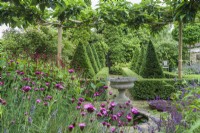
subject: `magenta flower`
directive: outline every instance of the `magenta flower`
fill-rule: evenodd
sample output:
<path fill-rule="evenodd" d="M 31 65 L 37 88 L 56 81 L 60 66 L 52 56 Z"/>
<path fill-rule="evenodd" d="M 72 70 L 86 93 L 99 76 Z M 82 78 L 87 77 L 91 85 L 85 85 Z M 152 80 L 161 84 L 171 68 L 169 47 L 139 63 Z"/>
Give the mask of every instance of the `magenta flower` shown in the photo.
<path fill-rule="evenodd" d="M 68 72 L 70 73 L 74 73 L 74 69 L 69 69 Z"/>
<path fill-rule="evenodd" d="M 131 111 L 133 114 L 138 114 L 139 112 L 137 108 L 132 108 Z"/>
<path fill-rule="evenodd" d="M 40 88 L 40 91 L 44 91 L 46 89 L 44 88 Z"/>
<path fill-rule="evenodd" d="M 97 117 L 102 117 L 102 116 L 101 112 L 98 112 L 97 115 Z"/>
<path fill-rule="evenodd" d="M 42 101 L 39 99 L 37 99 L 36 102 L 39 103 Z"/>
<path fill-rule="evenodd" d="M 100 111 L 102 115 L 106 115 L 107 113 L 107 112 L 106 108 L 101 108 Z"/>
<path fill-rule="evenodd" d="M 40 71 L 36 71 L 35 73 L 36 75 L 40 75 L 42 73 Z"/>
<path fill-rule="evenodd" d="M 48 102 L 44 102 L 44 106 L 48 106 Z"/>
<path fill-rule="evenodd" d="M 81 112 L 80 114 L 83 116 L 87 115 L 86 114 L 86 112 Z"/>
<path fill-rule="evenodd" d="M 4 83 L 5 82 L 0 81 L 0 85 L 1 87 Z"/>
<path fill-rule="evenodd" d="M 51 84 L 48 82 L 46 82 L 45 85 L 48 86 Z"/>
<path fill-rule="evenodd" d="M 113 127 L 111 129 L 111 133 L 114 133 L 116 129 Z"/>
<path fill-rule="evenodd" d="M 84 110 L 85 109 L 90 113 L 91 113 L 97 109 L 90 103 L 89 104 L 85 104 L 84 106 Z"/>
<path fill-rule="evenodd" d="M 68 127 L 69 131 L 72 131 L 74 129 L 74 125 L 69 125 Z"/>
<path fill-rule="evenodd" d="M 103 108 L 106 106 L 103 102 L 101 105 L 102 109 Z"/>
<path fill-rule="evenodd" d="M 85 127 L 87 125 L 84 123 L 80 123 L 79 126 L 82 131 Z"/>
<path fill-rule="evenodd" d="M 115 102 L 111 102 L 110 105 L 111 107 L 115 107 L 116 105 L 116 103 Z"/>
<path fill-rule="evenodd" d="M 53 97 L 49 95 L 47 96 L 46 96 L 45 100 L 51 100 Z"/>
<path fill-rule="evenodd" d="M 64 88 L 62 84 L 61 84 L 56 84 L 55 87 L 59 90 L 65 89 Z"/>
<path fill-rule="evenodd" d="M 94 95 L 95 97 L 100 95 L 99 92 L 95 92 Z"/>
<path fill-rule="evenodd" d="M 112 95 L 112 92 L 109 92 L 109 95 Z"/>
<path fill-rule="evenodd" d="M 80 102 L 84 102 L 84 98 L 80 98 L 78 99 Z"/>
<path fill-rule="evenodd" d="M 79 106 L 77 106 L 76 109 L 79 110 L 82 108 Z"/>
<path fill-rule="evenodd" d="M 111 115 L 111 118 L 113 121 L 118 119 L 117 115 Z"/>
<path fill-rule="evenodd" d="M 22 89 L 23 92 L 27 92 L 31 90 L 31 87 L 29 86 L 24 86 Z"/>
<path fill-rule="evenodd" d="M 38 91 L 40 89 L 36 88 L 35 87 L 34 91 Z"/>
<path fill-rule="evenodd" d="M 108 86 L 103 86 L 104 89 L 108 89 Z"/>
<path fill-rule="evenodd" d="M 128 121 L 129 123 L 132 119 L 132 117 L 129 113 L 126 117 L 126 118 Z"/>

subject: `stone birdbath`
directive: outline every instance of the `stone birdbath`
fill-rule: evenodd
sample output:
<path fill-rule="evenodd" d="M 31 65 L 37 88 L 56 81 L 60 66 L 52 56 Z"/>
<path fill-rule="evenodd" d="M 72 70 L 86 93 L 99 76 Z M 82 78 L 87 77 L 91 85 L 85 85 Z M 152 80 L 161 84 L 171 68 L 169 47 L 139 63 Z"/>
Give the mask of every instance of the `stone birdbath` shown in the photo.
<path fill-rule="evenodd" d="M 132 89 L 134 85 L 134 81 L 138 80 L 137 79 L 133 77 L 117 77 L 115 78 L 109 78 L 110 84 L 110 86 L 114 89 L 118 89 L 119 94 L 114 100 L 114 102 L 121 104 L 122 104 L 130 100 L 125 94 L 126 90 L 128 89 Z"/>

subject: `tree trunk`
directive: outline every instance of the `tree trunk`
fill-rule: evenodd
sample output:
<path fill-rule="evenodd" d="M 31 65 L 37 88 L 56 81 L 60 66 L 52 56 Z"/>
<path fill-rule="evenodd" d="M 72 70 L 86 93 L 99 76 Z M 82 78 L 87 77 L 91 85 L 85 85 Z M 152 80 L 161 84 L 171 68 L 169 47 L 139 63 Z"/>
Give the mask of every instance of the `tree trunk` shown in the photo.
<path fill-rule="evenodd" d="M 61 66 L 62 56 L 61 57 L 62 49 L 62 26 L 59 26 L 58 29 L 58 39 L 57 52 L 57 65 L 60 69 Z"/>
<path fill-rule="evenodd" d="M 178 64 L 178 79 L 182 79 L 182 27 L 183 25 L 182 21 L 179 21 L 179 47 L 178 45 L 179 51 Z"/>

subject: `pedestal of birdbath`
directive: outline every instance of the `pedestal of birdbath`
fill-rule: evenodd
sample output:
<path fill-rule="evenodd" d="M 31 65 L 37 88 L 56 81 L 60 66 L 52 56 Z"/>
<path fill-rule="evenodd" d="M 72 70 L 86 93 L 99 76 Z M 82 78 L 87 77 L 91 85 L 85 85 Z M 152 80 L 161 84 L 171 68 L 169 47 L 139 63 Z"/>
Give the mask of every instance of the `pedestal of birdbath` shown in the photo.
<path fill-rule="evenodd" d="M 113 89 L 117 89 L 119 93 L 119 94 L 114 100 L 114 102 L 119 104 L 123 104 L 128 101 L 130 100 L 125 94 L 126 90 L 129 89 L 133 88 L 134 84 L 134 81 L 136 81 L 136 78 L 130 77 L 119 77 L 115 78 L 111 78 L 109 79 L 110 83 L 110 85 Z"/>

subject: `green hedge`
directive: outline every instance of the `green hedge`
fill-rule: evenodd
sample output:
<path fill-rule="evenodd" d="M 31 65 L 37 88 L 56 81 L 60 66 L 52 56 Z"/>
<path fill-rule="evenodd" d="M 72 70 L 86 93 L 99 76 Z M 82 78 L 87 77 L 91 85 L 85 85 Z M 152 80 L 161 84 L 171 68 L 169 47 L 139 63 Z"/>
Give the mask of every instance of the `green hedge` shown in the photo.
<path fill-rule="evenodd" d="M 123 67 L 122 70 L 122 75 L 125 76 L 132 77 L 136 77 L 138 79 L 144 79 L 142 77 L 133 71 L 126 67 Z"/>
<path fill-rule="evenodd" d="M 109 76 L 109 71 L 108 67 L 105 67 L 103 68 L 95 75 L 93 79 L 95 80 L 102 79 L 107 79 Z"/>
<path fill-rule="evenodd" d="M 100 62 L 100 60 L 95 47 L 93 46 L 95 45 L 91 45 L 92 50 L 96 61 L 97 63 L 97 67 L 98 65 L 99 70 L 103 67 Z"/>
<path fill-rule="evenodd" d="M 147 100 L 154 99 L 157 97 L 159 97 L 163 99 L 168 99 L 171 95 L 173 93 L 185 86 L 188 86 L 188 84 L 198 83 L 199 81 L 196 79 L 186 79 L 182 80 L 166 79 L 143 79 L 136 81 L 134 87 L 131 89 L 129 91 L 134 99 L 143 100 Z"/>

